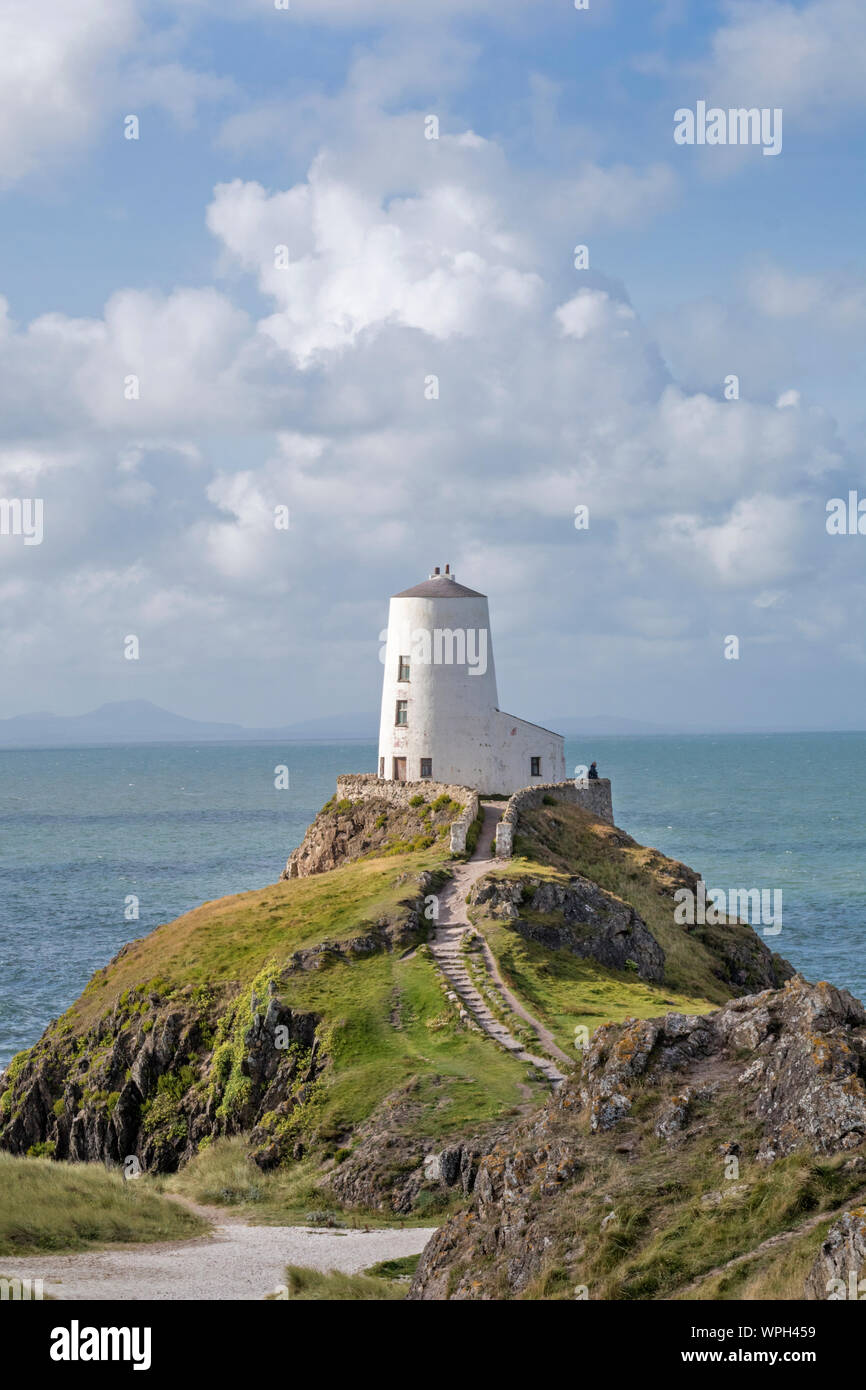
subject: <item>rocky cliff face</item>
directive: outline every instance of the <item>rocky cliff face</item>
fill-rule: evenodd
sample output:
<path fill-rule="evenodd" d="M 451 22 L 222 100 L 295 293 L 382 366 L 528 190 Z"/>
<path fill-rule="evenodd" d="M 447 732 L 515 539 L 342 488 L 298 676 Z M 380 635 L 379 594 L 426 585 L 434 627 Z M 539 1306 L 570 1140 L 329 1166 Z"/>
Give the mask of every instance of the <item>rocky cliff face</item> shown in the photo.
<path fill-rule="evenodd" d="M 735 1000 L 717 1012 L 700 1017 L 675 1014 L 621 1026 L 603 1026 L 594 1035 L 583 1066 L 579 1100 L 588 1112 L 591 1131 L 611 1128 L 631 1111 L 637 1092 L 661 1083 L 668 1074 L 690 1075 L 697 1084 L 733 1084 L 742 1089 L 744 1104 L 762 1124 L 761 1142 L 755 1157 L 766 1162 L 805 1146 L 820 1154 L 858 1147 L 866 1136 L 866 1011 L 849 993 L 826 984 L 811 986 L 796 976 L 787 988 Z M 688 1089 L 679 1084 L 680 1129 L 688 1119 Z M 738 1065 L 745 1054 L 750 1059 L 745 1067 Z"/>
<path fill-rule="evenodd" d="M 219 1135 L 248 1134 L 254 1161 L 264 1169 L 303 1152 L 308 1102 L 314 1102 L 319 1079 L 328 1062 L 327 1034 L 317 1013 L 289 1008 L 280 998 L 281 989 L 294 973 L 324 970 L 335 963 L 359 962 L 378 953 L 403 951 L 425 940 L 430 927 L 423 915 L 424 896 L 439 880 L 426 873 L 412 878 L 407 897 L 393 915 L 369 924 L 369 931 L 346 940 L 328 939 L 265 968 L 247 989 L 171 988 L 158 980 L 123 992 L 111 1008 L 84 1032 L 76 1032 L 67 1019 L 50 1026 L 37 1044 L 14 1061 L 0 1081 L 0 1147 L 15 1154 L 44 1153 L 60 1159 L 122 1163 L 134 1157 L 145 1171 L 172 1172 Z M 120 963 L 130 948 L 126 946 L 110 964 Z"/>
<path fill-rule="evenodd" d="M 451 824 L 463 809 L 462 805 L 433 787 L 427 790 L 427 800 L 420 791 L 415 795 L 416 804 L 399 805 L 384 798 L 367 797 L 355 800 L 332 798 L 308 828 L 300 846 L 292 852 L 280 878 L 291 879 L 325 872 L 366 855 L 404 852 L 408 849 L 421 849 L 447 839 Z"/>
<path fill-rule="evenodd" d="M 535 1297 L 665 1297 L 692 1273 L 713 1265 L 712 1239 L 736 1254 L 761 1240 L 761 1226 L 774 1202 L 794 1204 L 790 1222 L 798 1209 L 791 1182 L 802 1175 L 805 1210 L 821 1204 L 814 1173 L 825 1175 L 827 1200 L 863 1185 L 862 1160 L 843 1157 L 866 1142 L 866 1011 L 846 991 L 793 978 L 784 988 L 738 999 L 702 1018 L 680 1015 L 603 1027 L 595 1033 L 580 1074 L 567 1081 L 540 1117 L 520 1127 L 479 1165 L 471 1206 L 446 1223 L 427 1246 L 410 1293 L 411 1299 Z M 849 1222 L 826 1246 L 810 1286 L 814 1291 L 861 1254 L 862 1225 Z M 711 1212 L 730 1207 L 746 1214 L 728 1231 Z M 803 1154 L 826 1156 L 818 1170 L 799 1161 Z M 701 1221 L 708 1232 L 704 1251 Z"/>
<path fill-rule="evenodd" d="M 470 895 L 470 904 L 494 919 L 508 922 L 522 936 L 552 950 L 565 949 L 580 957 L 592 957 L 609 968 L 621 970 L 633 967 L 643 979 L 659 982 L 664 978 L 664 952 L 644 922 L 629 904 L 602 889 L 583 876 L 575 875 L 566 883 L 554 882 L 529 875 L 505 878 L 491 875 L 478 881 Z"/>
<path fill-rule="evenodd" d="M 303 1104 L 324 1060 L 317 1048 L 317 1017 L 284 1008 L 276 997 L 250 996 L 227 1005 L 202 991 L 185 991 L 165 997 L 153 990 L 131 991 L 83 1037 L 51 1030 L 27 1056 L 22 1066 L 6 1077 L 0 1100 L 0 1143 L 11 1153 L 46 1152 L 59 1159 L 123 1164 L 134 1157 L 144 1171 L 173 1171 L 205 1142 L 221 1135 L 251 1130 L 259 1161 L 265 1166 L 281 1155 L 268 1130 Z"/>
<path fill-rule="evenodd" d="M 823 1242 L 805 1281 L 804 1296 L 807 1300 L 836 1301 L 854 1300 L 861 1301 L 866 1295 L 866 1229 L 866 1208 L 860 1206 L 844 1213 L 832 1226 Z"/>
<path fill-rule="evenodd" d="M 510 1126 L 503 1123 L 440 1145 L 424 1139 L 424 1103 L 417 1098 L 415 1085 L 410 1083 L 398 1093 L 392 1094 L 356 1135 L 352 1153 L 328 1178 L 328 1187 L 345 1206 L 392 1211 L 406 1216 L 415 1210 L 422 1191 L 426 1210 L 433 1211 L 445 1205 L 450 1197 L 472 1194 L 481 1157 L 507 1136 Z"/>

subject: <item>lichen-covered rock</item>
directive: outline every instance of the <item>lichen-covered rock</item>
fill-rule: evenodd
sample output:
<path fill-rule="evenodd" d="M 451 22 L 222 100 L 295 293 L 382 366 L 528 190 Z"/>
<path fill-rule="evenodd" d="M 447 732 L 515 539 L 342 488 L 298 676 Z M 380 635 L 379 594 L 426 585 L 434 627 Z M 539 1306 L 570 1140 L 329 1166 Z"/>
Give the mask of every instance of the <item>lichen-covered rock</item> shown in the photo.
<path fill-rule="evenodd" d="M 369 854 L 396 851 L 415 845 L 420 848 L 447 838 L 451 825 L 462 810 L 462 805 L 444 796 L 440 785 L 430 783 L 418 797 L 426 797 L 417 805 L 400 805 L 386 798 L 373 797 L 353 800 L 332 798 L 308 827 L 302 842 L 291 854 L 280 877 L 284 880 L 323 873 Z"/>
<path fill-rule="evenodd" d="M 667 1140 L 682 1132 L 688 1121 L 690 1110 L 691 1092 L 686 1087 L 682 1092 L 674 1096 L 663 1109 L 656 1122 L 654 1131 L 657 1137 Z"/>
<path fill-rule="evenodd" d="M 831 1227 L 805 1280 L 804 1297 L 808 1300 L 842 1301 L 848 1299 L 859 1301 L 866 1297 L 866 1208 L 858 1207 L 844 1213 Z"/>
<path fill-rule="evenodd" d="M 705 1016 L 675 1014 L 598 1028 L 585 1056 L 581 1077 L 569 1077 L 538 1118 L 517 1127 L 508 1141 L 480 1161 L 471 1207 L 445 1223 L 427 1245 L 409 1295 L 413 1299 L 516 1297 L 553 1267 L 572 1277 L 568 1252 L 575 1246 L 572 1214 L 586 1208 L 587 1188 L 574 1195 L 574 1178 L 587 1171 L 614 1147 L 608 1132 L 624 1127 L 631 1143 L 615 1146 L 621 1162 L 638 1163 L 641 1143 L 675 1140 L 681 1153 L 715 1111 L 724 1116 L 715 1147 L 722 1161 L 733 1157 L 751 1165 L 801 1149 L 820 1154 L 842 1153 L 866 1142 L 866 1010 L 846 991 L 794 977 L 781 989 L 739 999 Z M 819 1276 L 825 1280 L 860 1253 L 862 1238 L 850 1222 L 830 1242 Z M 719 1190 L 711 1185 L 699 1200 L 704 1207 L 742 1199 L 748 1188 L 740 1183 Z M 731 1139 L 729 1126 L 736 1114 L 738 1139 Z"/>
<path fill-rule="evenodd" d="M 490 1126 L 486 1131 L 436 1149 L 423 1137 L 425 1103 L 418 1098 L 416 1084 L 412 1082 L 387 1098 L 355 1135 L 351 1153 L 332 1171 L 327 1184 L 335 1196 L 346 1205 L 406 1214 L 413 1210 L 423 1190 L 428 1211 L 445 1206 L 451 1196 L 473 1192 L 480 1159 L 505 1137 L 509 1126 L 502 1124 Z"/>
<path fill-rule="evenodd" d="M 184 990 L 164 997 L 150 989 L 140 992 L 129 990 L 110 1012 L 81 1036 L 66 1030 L 49 1030 L 14 1070 L 5 1074 L 0 1090 L 0 1147 L 12 1153 L 45 1152 L 58 1159 L 123 1164 L 134 1157 L 145 1171 L 171 1172 L 196 1152 L 202 1140 L 252 1129 L 254 1142 L 268 1138 L 254 1129 L 281 1106 L 290 1109 L 300 1102 L 296 1084 L 303 1075 L 311 1080 L 321 1062 L 316 1053 L 317 1015 L 287 1009 L 277 998 L 221 1000 L 206 991 Z M 216 1060 L 220 1022 L 234 1030 L 233 1041 L 222 1043 L 229 1065 L 222 1072 Z"/>
<path fill-rule="evenodd" d="M 628 1099 L 637 1082 L 659 1083 L 667 1073 L 677 1073 L 713 1058 L 717 1067 L 730 1070 L 741 1052 L 756 1054 L 738 1077 L 765 1129 L 759 1158 L 770 1160 L 807 1144 L 817 1152 L 830 1153 L 860 1145 L 866 1135 L 866 1011 L 851 995 L 828 984 L 810 985 L 796 976 L 781 989 L 735 1000 L 716 1012 L 702 1016 L 669 1014 L 663 1018 L 603 1026 L 596 1032 L 584 1060 L 581 1087 L 582 1102 L 590 1109 L 593 1128 L 606 1128 L 617 1119 L 609 1104 L 614 1096 L 621 1114 L 627 1113 L 621 1098 Z"/>
<path fill-rule="evenodd" d="M 634 969 L 644 980 L 660 982 L 664 975 L 664 952 L 642 919 L 631 906 L 581 875 L 573 875 L 566 883 L 529 875 L 515 877 L 488 876 L 479 880 L 470 894 L 469 904 L 482 910 L 485 915 L 508 923 L 522 936 L 552 950 L 564 949 L 582 957 L 590 957 L 612 969 Z"/>

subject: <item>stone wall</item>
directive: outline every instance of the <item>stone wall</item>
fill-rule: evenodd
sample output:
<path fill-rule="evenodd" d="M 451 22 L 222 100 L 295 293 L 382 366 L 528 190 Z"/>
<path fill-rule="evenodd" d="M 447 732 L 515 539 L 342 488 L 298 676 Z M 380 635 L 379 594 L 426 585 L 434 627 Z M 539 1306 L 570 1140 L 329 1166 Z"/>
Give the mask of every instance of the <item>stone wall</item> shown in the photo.
<path fill-rule="evenodd" d="M 465 853 L 468 830 L 479 814 L 480 804 L 478 793 L 471 789 L 463 789 L 469 791 L 469 800 L 460 816 L 452 823 L 450 833 L 450 849 L 452 853 Z"/>
<path fill-rule="evenodd" d="M 463 806 L 462 812 L 451 825 L 450 848 L 452 853 L 465 852 L 468 829 L 476 818 L 479 810 L 479 796 L 474 789 L 464 786 L 436 782 L 429 779 L 414 781 L 398 781 L 380 778 L 374 774 L 338 775 L 336 786 L 337 800 L 385 800 L 395 806 L 407 807 L 411 798 L 421 795 L 429 802 L 444 794 Z"/>
<path fill-rule="evenodd" d="M 515 793 L 508 802 L 496 832 L 496 856 L 509 859 L 513 852 L 513 841 L 521 812 L 541 806 L 546 795 L 558 801 L 580 806 L 610 824 L 614 824 L 610 780 L 606 778 L 599 779 L 562 782 L 524 788 Z"/>

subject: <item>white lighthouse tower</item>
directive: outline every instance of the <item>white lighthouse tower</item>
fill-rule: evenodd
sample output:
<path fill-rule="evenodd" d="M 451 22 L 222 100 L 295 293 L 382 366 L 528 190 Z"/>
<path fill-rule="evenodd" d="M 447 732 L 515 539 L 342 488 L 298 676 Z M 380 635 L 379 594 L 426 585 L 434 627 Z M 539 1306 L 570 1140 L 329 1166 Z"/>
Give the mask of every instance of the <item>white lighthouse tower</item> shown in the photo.
<path fill-rule="evenodd" d="M 520 787 L 565 781 L 564 745 L 562 736 L 499 710 L 487 597 L 458 583 L 447 565 L 443 574 L 436 568 L 429 579 L 396 595 L 390 600 L 379 744 L 379 777 L 389 780 L 432 780 L 472 787 L 485 794 L 511 794 Z"/>

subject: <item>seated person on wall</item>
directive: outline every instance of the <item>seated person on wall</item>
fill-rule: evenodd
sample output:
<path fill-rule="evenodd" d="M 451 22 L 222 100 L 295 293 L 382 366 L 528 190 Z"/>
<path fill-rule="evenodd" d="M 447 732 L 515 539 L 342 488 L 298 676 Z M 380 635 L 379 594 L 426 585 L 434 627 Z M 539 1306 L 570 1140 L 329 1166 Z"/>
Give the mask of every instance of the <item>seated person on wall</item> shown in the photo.
<path fill-rule="evenodd" d="M 596 762 L 594 760 L 589 767 L 588 776 L 588 780 L 598 780 L 599 778 Z"/>

